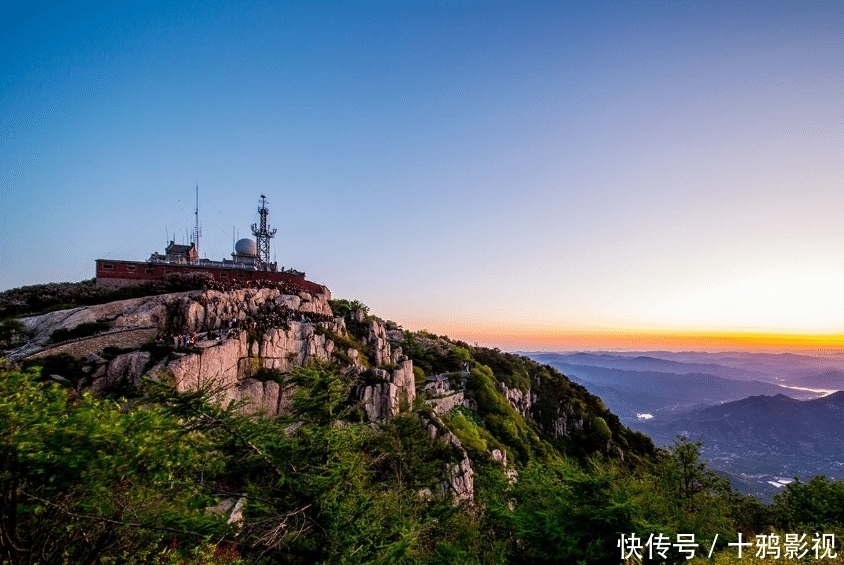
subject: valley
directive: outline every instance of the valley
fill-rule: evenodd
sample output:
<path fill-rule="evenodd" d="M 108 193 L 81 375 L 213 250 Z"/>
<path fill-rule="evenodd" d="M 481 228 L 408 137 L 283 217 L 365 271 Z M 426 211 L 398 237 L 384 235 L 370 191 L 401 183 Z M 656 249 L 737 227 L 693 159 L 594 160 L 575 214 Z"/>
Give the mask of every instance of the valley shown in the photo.
<path fill-rule="evenodd" d="M 728 475 L 736 489 L 768 499 L 796 477 L 805 481 L 818 474 L 838 479 L 844 478 L 844 442 L 840 439 L 844 430 L 844 391 L 844 359 L 836 355 L 808 355 L 753 353 L 684 353 L 662 352 L 632 353 L 551 353 L 529 353 L 530 358 L 549 364 L 603 399 L 625 424 L 650 436 L 658 446 L 671 446 L 679 434 L 703 443 L 702 454 L 714 468 Z"/>

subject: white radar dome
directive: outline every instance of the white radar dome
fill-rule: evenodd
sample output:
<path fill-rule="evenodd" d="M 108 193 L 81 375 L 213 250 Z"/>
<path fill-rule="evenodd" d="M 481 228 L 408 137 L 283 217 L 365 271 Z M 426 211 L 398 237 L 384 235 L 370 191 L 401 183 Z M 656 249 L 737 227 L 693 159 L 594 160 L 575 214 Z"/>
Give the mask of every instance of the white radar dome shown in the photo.
<path fill-rule="evenodd" d="M 257 245 L 255 241 L 251 239 L 244 238 L 237 241 L 235 245 L 235 250 L 236 254 L 244 256 L 257 256 Z"/>

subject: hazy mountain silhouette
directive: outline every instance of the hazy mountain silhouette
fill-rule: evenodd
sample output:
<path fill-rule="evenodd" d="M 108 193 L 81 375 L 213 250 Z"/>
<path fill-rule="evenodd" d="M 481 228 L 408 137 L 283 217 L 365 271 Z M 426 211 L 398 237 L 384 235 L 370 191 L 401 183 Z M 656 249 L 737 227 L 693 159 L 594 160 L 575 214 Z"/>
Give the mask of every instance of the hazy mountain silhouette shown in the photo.
<path fill-rule="evenodd" d="M 631 370 L 576 364 L 556 360 L 543 355 L 535 355 L 533 359 L 552 365 L 570 378 L 579 382 L 603 399 L 606 404 L 630 425 L 634 425 L 638 414 L 647 413 L 659 418 L 663 412 L 674 412 L 718 404 L 760 394 L 770 395 L 783 394 L 804 398 L 812 393 L 788 389 L 772 383 L 756 380 L 734 380 L 710 374 L 689 371 L 681 373 L 640 370 Z M 648 365 L 651 361 L 635 360 L 633 364 Z"/>
<path fill-rule="evenodd" d="M 714 466 L 728 472 L 740 488 L 748 492 L 763 493 L 777 490 L 769 482 L 776 478 L 797 476 L 805 480 L 817 474 L 824 474 L 839 479 L 844 478 L 844 392 L 837 392 L 826 397 L 800 401 L 781 394 L 773 396 L 753 396 L 740 400 L 689 412 L 671 420 L 655 420 L 639 423 L 638 427 L 653 437 L 657 444 L 669 444 L 679 434 L 704 442 L 704 453 Z"/>

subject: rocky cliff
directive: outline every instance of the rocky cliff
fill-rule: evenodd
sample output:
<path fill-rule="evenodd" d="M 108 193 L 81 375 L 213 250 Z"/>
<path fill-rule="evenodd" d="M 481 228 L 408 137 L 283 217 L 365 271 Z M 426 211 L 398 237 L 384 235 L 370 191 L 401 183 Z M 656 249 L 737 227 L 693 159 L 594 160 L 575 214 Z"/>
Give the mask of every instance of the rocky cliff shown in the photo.
<path fill-rule="evenodd" d="M 310 314 L 330 319 L 332 313 L 328 302 L 331 296 L 327 288 L 323 294 L 312 294 L 301 292 L 296 295 L 286 295 L 275 289 L 246 288 L 225 292 L 213 290 L 192 291 L 137 298 L 52 312 L 41 315 L 22 318 L 25 330 L 30 338 L 24 346 L 10 353 L 9 357 L 21 359 L 55 346 L 52 337 L 57 330 L 71 330 L 86 324 L 98 324 L 107 326 L 107 331 L 114 332 L 144 328 L 155 328 L 162 335 L 219 330 L 226 328 L 233 319 L 239 324 L 268 317 L 275 312 Z"/>
<path fill-rule="evenodd" d="M 413 365 L 411 360 L 403 360 L 398 368 L 390 372 L 386 370 L 376 368 L 371 370 L 372 376 L 382 382 L 366 386 L 359 387 L 359 397 L 369 420 L 375 422 L 385 422 L 400 412 L 403 406 L 406 411 L 412 406 L 416 395 L 413 371 Z"/>
<path fill-rule="evenodd" d="M 311 365 L 334 366 L 350 388 L 349 403 L 356 415 L 353 420 L 383 431 L 403 413 L 413 413 L 428 428 L 431 441 L 451 445 L 452 453 L 441 462 L 441 482 L 428 493 L 449 494 L 457 502 L 473 503 L 475 462 L 486 459 L 502 466 L 510 480 L 517 480 L 516 466 L 552 449 L 571 454 L 616 453 L 623 462 L 625 451 L 644 452 L 654 447 L 622 426 L 599 400 L 549 367 L 541 366 L 525 358 L 453 341 L 424 332 L 405 332 L 396 324 L 372 316 L 358 303 L 331 301 L 329 292 L 288 294 L 270 288 L 246 288 L 226 291 L 208 290 L 164 294 L 48 313 L 21 319 L 29 340 L 10 354 L 15 359 L 44 365 L 48 377 L 71 384 L 76 390 L 117 397 L 134 388 L 137 394 L 143 378 L 172 382 L 178 392 L 207 390 L 225 406 L 236 402 L 242 414 L 295 417 L 293 400 L 297 393 L 290 372 Z M 424 376 L 447 376 L 452 386 L 440 395 L 423 391 Z M 607 421 L 611 439 L 591 428 L 597 416 Z M 417 399 L 417 378 L 423 393 Z"/>
<path fill-rule="evenodd" d="M 283 413 L 289 406 L 292 389 L 276 382 L 262 382 L 253 378 L 264 369 L 284 374 L 310 363 L 340 361 L 334 357 L 335 342 L 326 335 L 347 336 L 345 318 L 332 316 L 329 291 L 319 294 L 283 294 L 279 290 L 248 288 L 228 291 L 207 290 L 158 295 L 54 312 L 21 319 L 31 339 L 10 356 L 21 359 L 58 353 L 87 358 L 92 362 L 85 385 L 99 392 L 121 384 L 136 385 L 144 375 L 154 378 L 171 377 L 180 391 L 208 388 L 216 391 L 225 402 L 241 402 L 245 412 L 262 412 L 268 415 Z M 400 348 L 391 348 L 384 323 L 376 318 L 366 319 L 362 311 L 355 311 L 351 318 L 367 328 L 361 342 L 368 350 L 373 366 L 368 376 L 376 383 L 358 389 L 365 412 L 373 422 L 385 422 L 412 404 L 416 396 L 412 362 L 403 355 Z M 138 343 L 125 340 L 126 334 L 140 329 L 152 330 L 160 342 L 179 344 L 177 336 L 197 334 L 199 340 L 151 364 L 150 352 L 136 351 L 119 355 L 107 361 L 90 350 L 100 351 L 119 334 L 124 337 L 120 349 L 143 347 L 153 334 L 144 331 L 133 336 Z M 58 344 L 52 339 L 58 330 L 68 331 L 97 323 L 99 331 L 93 335 Z M 348 348 L 342 352 L 350 359 L 347 369 L 358 374 L 366 370 L 358 349 Z M 394 370 L 380 369 L 380 365 L 399 365 Z"/>

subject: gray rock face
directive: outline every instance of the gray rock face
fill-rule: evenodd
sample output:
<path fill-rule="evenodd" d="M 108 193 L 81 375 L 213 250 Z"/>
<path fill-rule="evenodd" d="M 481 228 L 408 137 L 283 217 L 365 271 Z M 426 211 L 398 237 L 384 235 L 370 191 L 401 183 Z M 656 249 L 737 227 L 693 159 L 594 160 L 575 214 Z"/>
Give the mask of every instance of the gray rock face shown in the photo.
<path fill-rule="evenodd" d="M 263 413 L 271 416 L 278 414 L 279 396 L 280 387 L 279 384 L 273 381 L 264 382 L 263 393 L 260 408 Z"/>
<path fill-rule="evenodd" d="M 249 344 L 246 333 L 241 333 L 239 337 L 220 341 L 202 341 L 198 345 L 202 353 L 187 353 L 165 364 L 163 370 L 172 374 L 179 392 L 207 388 L 219 395 L 224 403 L 245 401 L 244 413 L 263 413 L 270 416 L 289 413 L 293 392 L 292 387 L 283 387 L 272 381 L 263 383 L 251 378 L 255 371 L 263 367 L 278 369 L 283 372 L 306 364 L 313 359 L 329 360 L 333 349 L 333 342 L 315 333 L 311 323 L 290 322 L 290 330 L 271 329 L 260 343 Z"/>
<path fill-rule="evenodd" d="M 374 354 L 375 366 L 392 363 L 392 355 L 390 343 L 387 339 L 386 330 L 383 323 L 376 319 L 369 320 L 369 334 L 367 338 L 367 343 L 372 345 L 374 349 Z"/>
<path fill-rule="evenodd" d="M 296 295 L 283 295 L 276 289 L 261 288 L 257 289 L 248 288 L 223 292 L 211 290 L 187 293 L 176 300 L 168 303 L 170 327 L 162 328 L 170 333 L 176 333 L 211 330 L 226 328 L 232 319 L 242 321 L 257 315 L 264 309 L 270 306 L 277 307 L 286 307 L 299 312 L 332 315 L 328 300 L 330 293 L 326 290 L 324 294 L 311 295 L 303 292 Z"/>
<path fill-rule="evenodd" d="M 409 407 L 413 405 L 416 395 L 413 373 L 413 365 L 411 360 L 401 361 L 400 367 L 392 371 L 392 375 L 384 369 L 372 369 L 373 376 L 386 381 L 382 383 L 359 387 L 358 396 L 370 421 L 381 423 L 385 422 L 399 413 L 404 402 Z"/>
<path fill-rule="evenodd" d="M 253 414 L 271 417 L 281 414 L 289 414 L 291 398 L 295 391 L 291 385 L 285 386 L 273 381 L 262 382 L 251 378 L 245 378 L 236 385 L 225 390 L 220 396 L 221 403 L 225 406 L 235 403 L 241 404 L 240 411 L 244 414 Z"/>
<path fill-rule="evenodd" d="M 295 367 L 302 366 L 313 360 L 329 361 L 334 350 L 334 342 L 322 335 L 317 334 L 313 325 L 309 323 L 289 322 L 289 329 L 273 328 L 267 331 L 260 342 L 257 352 L 252 355 L 262 358 L 264 367 L 286 372 Z M 244 366 L 243 374 L 248 373 L 248 367 Z"/>
<path fill-rule="evenodd" d="M 190 353 L 182 356 L 168 363 L 165 369 L 171 372 L 175 379 L 176 387 L 179 392 L 209 388 L 213 390 L 227 389 L 235 386 L 242 375 L 239 370 L 240 360 L 247 357 L 247 341 L 246 334 L 242 333 L 238 338 L 224 340 L 220 342 L 203 342 L 211 345 L 202 349 L 202 353 Z"/>
<path fill-rule="evenodd" d="M 529 416 L 532 404 L 532 399 L 530 391 L 525 392 L 519 389 L 510 389 L 503 382 L 499 382 L 498 385 L 499 390 L 504 394 L 511 406 L 523 416 Z"/>
<path fill-rule="evenodd" d="M 283 306 L 302 313 L 313 313 L 330 316 L 332 312 L 329 305 L 330 293 L 326 287 L 323 294 L 282 295 L 277 289 L 249 289 L 228 291 L 192 291 L 144 297 L 58 311 L 22 319 L 27 333 L 34 336 L 19 350 L 10 355 L 15 358 L 23 358 L 38 352 L 49 346 L 51 333 L 58 329 L 72 329 L 83 323 L 107 321 L 111 330 L 121 330 L 143 328 L 157 328 L 161 333 L 171 335 L 227 328 L 233 318 L 242 321 L 256 315 L 268 305 Z"/>
<path fill-rule="evenodd" d="M 399 368 L 394 370 L 392 374 L 392 382 L 407 392 L 408 396 L 408 402 L 412 404 L 416 396 L 415 387 L 415 382 L 413 370 L 413 361 L 408 359 L 399 363 Z"/>
<path fill-rule="evenodd" d="M 456 435 L 448 431 L 442 432 L 443 424 L 438 417 L 434 416 L 435 425 L 423 418 L 422 423 L 428 425 L 428 432 L 433 440 L 439 436 L 452 445 L 460 452 L 462 458 L 459 462 L 450 464 L 445 472 L 445 480 L 440 484 L 439 489 L 442 494 L 451 494 L 455 504 L 465 503 L 472 504 L 475 499 L 475 472 L 472 468 L 472 462 Z"/>
<path fill-rule="evenodd" d="M 106 375 L 108 381 L 108 385 L 114 385 L 123 382 L 130 384 L 138 384 L 144 369 L 151 357 L 150 352 L 136 351 L 117 356 L 108 364 Z"/>
<path fill-rule="evenodd" d="M 391 383 L 382 383 L 363 387 L 359 392 L 359 397 L 362 403 L 368 419 L 372 422 L 386 422 L 393 416 L 399 413 L 400 400 L 397 387 Z"/>
<path fill-rule="evenodd" d="M 41 351 L 50 345 L 51 334 L 57 329 L 72 329 L 84 323 L 108 322 L 110 330 L 123 330 L 135 328 L 159 327 L 166 321 L 167 315 L 166 302 L 187 293 L 170 294 L 111 302 L 106 304 L 75 308 L 53 312 L 41 315 L 22 318 L 25 330 L 32 337 L 24 346 L 12 353 L 11 357 L 20 359 Z"/>
<path fill-rule="evenodd" d="M 401 347 L 394 347 L 392 353 L 391 360 L 393 364 L 397 364 L 403 361 L 409 359 L 404 355 Z"/>
<path fill-rule="evenodd" d="M 368 335 L 364 340 L 365 343 L 373 347 L 374 353 L 375 365 L 378 366 L 386 364 L 397 364 L 407 359 L 402 352 L 401 347 L 392 348 L 391 341 L 395 341 L 395 336 L 391 337 L 388 334 L 385 323 L 375 318 L 368 321 Z M 398 330 L 391 330 L 399 333 L 399 340 L 403 338 L 403 333 Z"/>
<path fill-rule="evenodd" d="M 441 435 L 448 442 L 456 448 L 463 455 L 460 461 L 449 466 L 446 473 L 445 479 L 441 485 L 441 489 L 445 492 L 451 492 L 453 498 L 455 503 L 472 503 L 474 500 L 474 472 L 471 466 L 471 461 L 458 438 L 452 432 L 448 431 Z"/>
<path fill-rule="evenodd" d="M 469 457 L 458 438 L 444 427 L 443 423 L 437 415 L 433 415 L 433 422 L 425 417 L 421 417 L 422 424 L 426 426 L 432 440 L 441 437 L 450 444 L 455 447 L 462 456 L 461 460 L 448 466 L 446 470 L 444 479 L 438 489 L 442 495 L 446 495 L 450 493 L 455 504 L 465 503 L 471 505 L 474 501 L 474 474 Z M 504 460 L 506 466 L 506 455 L 502 455 Z"/>
<path fill-rule="evenodd" d="M 251 378 L 247 378 L 242 381 L 235 387 L 227 391 L 227 399 L 233 397 L 231 401 L 246 401 L 242 408 L 242 412 L 251 414 L 258 413 L 267 404 L 264 399 L 264 383 Z"/>
<path fill-rule="evenodd" d="M 464 456 L 464 458 L 458 463 L 453 464 L 449 471 L 446 481 L 452 493 L 457 501 L 472 502 L 474 499 L 473 470 L 468 456 Z"/>
<path fill-rule="evenodd" d="M 392 345 L 396 345 L 404 340 L 405 336 L 403 330 L 393 329 L 388 328 L 386 332 L 388 340 Z"/>
<path fill-rule="evenodd" d="M 322 322 L 319 325 L 325 329 L 330 331 L 338 335 L 343 336 L 347 335 L 347 329 L 344 317 L 337 317 L 330 321 Z"/>
<path fill-rule="evenodd" d="M 566 422 L 566 417 L 560 417 L 555 419 L 553 423 L 553 428 L 552 432 L 554 436 L 559 437 L 568 437 Z"/>

